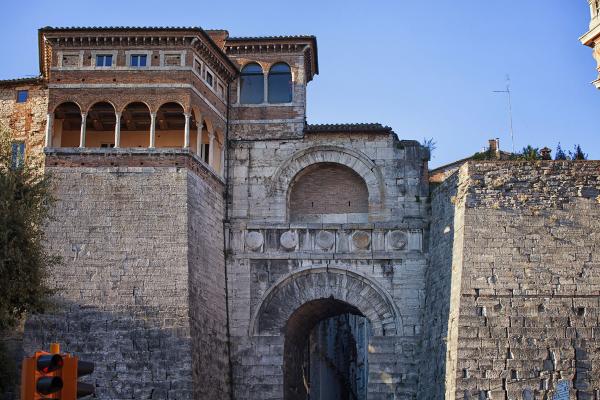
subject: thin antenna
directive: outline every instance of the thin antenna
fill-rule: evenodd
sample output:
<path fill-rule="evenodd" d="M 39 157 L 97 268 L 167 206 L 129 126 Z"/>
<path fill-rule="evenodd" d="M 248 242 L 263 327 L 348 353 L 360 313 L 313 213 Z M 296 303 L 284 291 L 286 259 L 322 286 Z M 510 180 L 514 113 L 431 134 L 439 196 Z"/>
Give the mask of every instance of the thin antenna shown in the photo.
<path fill-rule="evenodd" d="M 495 93 L 505 93 L 507 94 L 508 102 L 509 118 L 510 122 L 510 131 L 512 147 L 512 151 L 513 155 L 515 153 L 514 140 L 513 120 L 512 113 L 512 103 L 511 98 L 510 81 L 510 77 L 507 73 L 506 78 L 506 90 L 498 91 L 492 91 Z"/>

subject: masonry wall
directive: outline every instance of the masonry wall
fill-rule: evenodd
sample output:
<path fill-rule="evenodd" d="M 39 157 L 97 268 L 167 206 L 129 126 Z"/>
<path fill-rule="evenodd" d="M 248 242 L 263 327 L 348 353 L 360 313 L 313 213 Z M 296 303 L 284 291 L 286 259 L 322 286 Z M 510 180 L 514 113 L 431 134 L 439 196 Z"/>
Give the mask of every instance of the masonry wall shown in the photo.
<path fill-rule="evenodd" d="M 416 395 L 418 371 L 418 347 L 422 329 L 426 260 L 423 249 L 424 231 L 427 224 L 427 186 L 423 185 L 426 154 L 417 142 L 397 140 L 392 134 L 354 132 L 350 133 L 312 133 L 296 140 L 233 140 L 230 155 L 230 182 L 231 196 L 228 247 L 229 298 L 234 394 L 236 399 L 284 399 L 284 328 L 290 312 L 313 299 L 328 299 L 330 295 L 367 312 L 372 323 L 381 316 L 384 321 L 369 343 L 369 399 L 410 398 Z M 369 212 L 363 215 L 343 214 L 333 222 L 290 222 L 286 199 L 289 187 L 295 176 L 305 168 L 319 163 L 334 163 L 351 168 L 365 180 L 369 191 Z M 269 294 L 279 291 L 285 294 L 263 313 Z M 390 302 L 375 307 L 373 298 L 376 294 Z M 272 328 L 266 333 L 261 327 L 261 320 Z M 318 320 L 320 310 L 310 317 Z M 363 302 L 372 304 L 374 308 L 364 307 Z"/>
<path fill-rule="evenodd" d="M 11 134 L 14 140 L 24 141 L 26 145 L 26 150 L 27 154 L 32 154 L 41 155 L 43 148 L 45 135 L 46 117 L 48 106 L 48 91 L 46 85 L 39 83 L 19 83 L 18 81 L 13 84 L 5 84 L 0 87 L 0 129 L 7 129 Z M 16 103 L 17 90 L 29 90 L 28 100 L 23 103 Z"/>
<path fill-rule="evenodd" d="M 188 249 L 190 304 L 190 319 L 192 338 L 192 352 L 194 388 L 197 399 L 229 399 L 230 381 L 228 350 L 227 314 L 226 310 L 223 223 L 224 206 L 223 195 L 223 186 L 219 183 L 208 184 L 205 180 L 188 171 L 188 227 L 189 245 Z"/>
<path fill-rule="evenodd" d="M 71 150 L 46 154 L 47 169 L 53 176 L 57 201 L 47 232 L 49 251 L 63 258 L 63 264 L 51 271 L 50 283 L 57 291 L 55 309 L 46 314 L 30 318 L 26 324 L 24 346 L 25 353 L 48 347 L 50 342 L 59 341 L 65 351 L 74 353 L 83 359 L 95 362 L 96 370 L 87 380 L 96 384 L 96 397 L 104 399 L 158 398 L 170 399 L 225 398 L 228 391 L 228 368 L 225 344 L 224 277 L 220 228 L 222 211 L 222 183 L 200 164 L 195 170 L 185 167 L 186 155 L 167 154 L 132 155 L 125 151 L 110 156 L 108 152 Z"/>
<path fill-rule="evenodd" d="M 455 211 L 459 180 L 458 174 L 454 174 L 433 190 L 431 194 L 431 223 L 429 231 L 429 264 L 427 268 L 425 298 L 423 337 L 421 347 L 419 386 L 418 393 L 425 398 L 436 399 L 442 399 L 445 395 L 446 387 L 452 383 L 446 381 L 446 370 L 453 371 L 452 365 L 448 365 L 448 342 L 450 335 L 450 312 L 456 314 L 455 307 L 451 307 L 451 294 L 453 273 L 458 272 L 452 268 L 454 244 L 462 236 L 462 224 Z"/>
<path fill-rule="evenodd" d="M 600 261 L 597 250 L 600 239 L 600 161 L 565 162 L 543 161 L 534 163 L 522 162 L 471 162 L 461 168 L 459 187 L 466 185 L 466 190 L 455 199 L 456 205 L 464 201 L 464 240 L 462 251 L 458 338 L 447 350 L 458 354 L 455 371 L 456 385 L 455 398 L 541 398 L 552 395 L 559 385 L 570 387 L 570 399 L 596 399 L 600 393 L 600 359 L 598 335 Z M 446 365 L 446 373 L 452 370 L 452 366 Z"/>

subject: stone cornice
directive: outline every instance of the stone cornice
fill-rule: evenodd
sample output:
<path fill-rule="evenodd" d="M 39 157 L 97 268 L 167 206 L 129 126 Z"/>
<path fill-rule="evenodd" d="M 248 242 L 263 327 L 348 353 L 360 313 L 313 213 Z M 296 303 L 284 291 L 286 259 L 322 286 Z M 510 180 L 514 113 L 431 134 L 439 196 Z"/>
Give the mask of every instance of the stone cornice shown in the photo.
<path fill-rule="evenodd" d="M 40 32 L 40 68 L 43 74 L 47 75 L 51 52 L 49 47 L 73 48 L 90 47 L 130 48 L 143 47 L 190 47 L 200 54 L 203 59 L 229 82 L 236 78 L 239 71 L 235 65 L 212 40 L 206 33 L 199 28 L 182 29 L 178 28 L 170 29 L 137 28 L 133 29 L 85 28 L 78 29 L 42 28 Z"/>
<path fill-rule="evenodd" d="M 600 23 L 595 24 L 597 25 L 591 27 L 590 30 L 580 37 L 579 39 L 582 44 L 593 47 L 594 40 L 599 36 L 600 36 Z"/>
<path fill-rule="evenodd" d="M 312 80 L 313 76 L 318 74 L 318 58 L 316 38 L 313 36 L 292 36 L 288 37 L 284 36 L 282 37 L 232 38 L 227 39 L 224 50 L 227 55 L 263 54 L 267 53 L 278 54 L 284 53 L 291 54 L 296 54 L 301 53 L 304 57 L 306 75 L 308 81 Z"/>

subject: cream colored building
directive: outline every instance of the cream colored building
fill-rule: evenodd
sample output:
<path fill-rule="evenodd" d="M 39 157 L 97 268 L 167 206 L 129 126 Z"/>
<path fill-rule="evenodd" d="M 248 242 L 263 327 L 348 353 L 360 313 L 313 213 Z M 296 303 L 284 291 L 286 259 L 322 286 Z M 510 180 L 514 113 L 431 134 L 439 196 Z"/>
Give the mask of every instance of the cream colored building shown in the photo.
<path fill-rule="evenodd" d="M 588 31 L 584 35 L 580 37 L 580 41 L 585 45 L 594 49 L 593 56 L 597 63 L 597 68 L 599 71 L 599 76 L 592 82 L 596 87 L 600 89 L 600 46 L 596 45 L 600 43 L 600 0 L 588 0 L 589 4 L 591 17 Z"/>

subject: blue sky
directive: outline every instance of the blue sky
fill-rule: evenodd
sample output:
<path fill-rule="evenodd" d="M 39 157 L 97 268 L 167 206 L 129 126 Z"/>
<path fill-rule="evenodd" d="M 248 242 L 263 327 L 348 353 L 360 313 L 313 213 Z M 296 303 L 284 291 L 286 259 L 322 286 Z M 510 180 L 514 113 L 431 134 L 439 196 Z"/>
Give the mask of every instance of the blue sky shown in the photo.
<path fill-rule="evenodd" d="M 527 144 L 554 149 L 559 140 L 565 149 L 579 142 L 591 158 L 600 158 L 599 124 L 600 94 L 590 83 L 597 75 L 590 49 L 580 44 L 577 38 L 585 32 L 590 20 L 586 0 L 516 0 L 494 1 L 474 0 L 394 1 L 314 0 L 296 1 L 229 1 L 79 0 L 75 1 L 11 1 L 3 4 L 4 19 L 0 32 L 5 39 L 0 48 L 4 56 L 0 65 L 0 79 L 38 75 L 37 28 L 44 26 L 196 26 L 227 29 L 234 36 L 258 35 L 313 34 L 318 38 L 320 73 L 308 86 L 308 119 L 309 123 L 378 122 L 391 126 L 401 139 L 432 138 L 438 143 L 430 165 L 435 166 L 469 155 L 483 147 L 489 138 L 499 137 L 502 149 L 511 150 L 506 96 L 492 91 L 504 89 L 506 73 L 511 75 L 515 144 L 518 150 Z"/>

